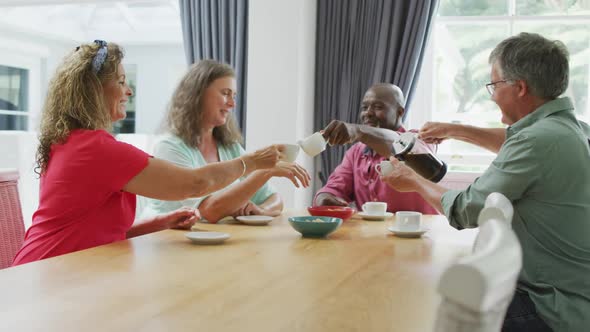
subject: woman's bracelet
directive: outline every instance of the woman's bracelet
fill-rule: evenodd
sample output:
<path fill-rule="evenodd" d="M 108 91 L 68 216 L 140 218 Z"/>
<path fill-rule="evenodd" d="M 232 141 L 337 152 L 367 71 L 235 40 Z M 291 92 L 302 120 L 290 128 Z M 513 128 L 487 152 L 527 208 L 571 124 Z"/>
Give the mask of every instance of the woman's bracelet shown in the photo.
<path fill-rule="evenodd" d="M 243 170 L 243 171 L 240 177 L 243 177 L 246 172 L 247 168 L 245 161 L 244 162 L 243 158 L 239 157 L 241 158 L 237 158 L 242 162 Z"/>

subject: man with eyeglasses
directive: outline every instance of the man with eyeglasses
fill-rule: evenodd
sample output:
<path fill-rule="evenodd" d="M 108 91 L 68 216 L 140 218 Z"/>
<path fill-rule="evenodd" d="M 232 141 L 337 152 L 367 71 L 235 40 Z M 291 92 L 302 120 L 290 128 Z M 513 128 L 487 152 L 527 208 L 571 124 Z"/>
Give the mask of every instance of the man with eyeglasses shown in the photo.
<path fill-rule="evenodd" d="M 569 78 L 568 51 L 561 41 L 551 41 L 537 34 L 522 33 L 502 41 L 492 52 L 489 58 L 491 66 L 491 82 L 485 86 L 502 113 L 502 122 L 509 126 L 505 129 L 489 129 L 454 124 L 428 123 L 420 131 L 421 138 L 432 143 L 451 138 L 466 141 L 496 152 L 497 156 L 488 169 L 466 190 L 448 190 L 421 178 L 410 169 L 393 160 L 395 172 L 382 179 L 397 190 L 418 192 L 449 219 L 450 224 L 457 228 L 477 227 L 477 217 L 484 204 L 485 198 L 492 192 L 500 192 L 510 199 L 515 211 L 512 226 L 521 244 L 523 252 L 523 265 L 515 295 L 508 309 L 502 331 L 587 331 L 590 326 L 590 142 L 590 127 L 576 118 L 572 102 L 568 97 L 560 97 L 567 89 Z"/>
<path fill-rule="evenodd" d="M 392 212 L 404 210 L 418 211 L 429 214 L 438 214 L 438 212 L 416 193 L 401 193 L 396 191 L 380 181 L 375 166 L 391 154 L 391 144 L 398 136 L 397 132 L 406 132 L 401 123 L 402 117 L 405 111 L 405 98 L 400 88 L 392 84 L 386 83 L 379 83 L 370 87 L 366 92 L 361 103 L 360 116 L 361 124 L 355 124 L 334 120 L 323 129 L 323 136 L 332 145 L 356 142 L 346 153 L 341 163 L 330 176 L 325 186 L 318 191 L 314 199 L 314 205 L 323 206 L 346 206 L 353 201 L 359 209 L 365 202 L 374 201 L 387 202 L 387 211 Z"/>

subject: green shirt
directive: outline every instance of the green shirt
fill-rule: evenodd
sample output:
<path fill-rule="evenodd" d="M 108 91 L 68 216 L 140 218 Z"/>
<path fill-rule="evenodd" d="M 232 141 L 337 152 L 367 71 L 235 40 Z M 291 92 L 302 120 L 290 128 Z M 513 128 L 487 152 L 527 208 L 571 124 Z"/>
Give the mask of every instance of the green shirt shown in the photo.
<path fill-rule="evenodd" d="M 477 217 L 484 204 L 486 197 L 492 192 L 500 192 L 510 199 L 514 208 L 513 228 L 520 242 L 523 252 L 523 267 L 519 277 L 518 288 L 528 292 L 539 314 L 554 331 L 587 331 L 590 327 L 590 154 L 590 127 L 576 119 L 570 99 L 566 97 L 548 102 L 506 129 L 506 139 L 497 156 L 485 173 L 464 191 L 449 190 L 442 197 L 441 201 L 445 214 L 453 227 L 462 228 L 477 227 Z"/>
<path fill-rule="evenodd" d="M 155 144 L 154 153 L 155 157 L 167 160 L 179 166 L 191 168 L 198 168 L 206 165 L 207 163 L 198 148 L 188 146 L 181 138 L 171 135 L 165 135 Z M 180 201 L 165 201 L 146 198 L 141 198 L 140 205 L 145 205 L 141 214 L 141 218 L 143 218 L 175 210 L 184 206 L 198 208 L 202 201 L 206 199 L 209 195 L 207 196 L 192 198 Z M 220 161 L 225 161 L 233 159 L 243 155 L 245 151 L 240 144 L 235 143 L 228 146 L 218 144 L 217 149 Z M 258 205 L 265 202 L 276 191 L 266 182 L 249 200 Z M 222 191 L 242 180 L 238 179 L 227 187 L 219 191 Z"/>

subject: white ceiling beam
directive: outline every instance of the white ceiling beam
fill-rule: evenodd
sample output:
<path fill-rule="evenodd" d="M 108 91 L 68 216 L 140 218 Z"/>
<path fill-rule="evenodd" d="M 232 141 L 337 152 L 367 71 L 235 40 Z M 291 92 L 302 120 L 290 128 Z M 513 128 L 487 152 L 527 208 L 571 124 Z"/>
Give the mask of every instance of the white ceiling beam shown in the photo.
<path fill-rule="evenodd" d="M 133 31 L 137 31 L 138 23 L 134 16 L 129 9 L 129 8 L 126 3 L 117 2 L 115 5 L 117 8 L 121 13 L 124 19 Z"/>
<path fill-rule="evenodd" d="M 114 3 L 121 2 L 129 4 L 133 3 L 158 4 L 165 4 L 168 0 L 0 0 L 0 7 L 26 7 L 35 6 L 58 5 L 87 4 L 97 4 Z"/>
<path fill-rule="evenodd" d="M 55 41 L 59 43 L 68 44 L 73 44 L 77 39 L 82 39 L 79 33 L 75 32 L 72 32 L 67 35 L 67 37 L 62 33 L 51 32 L 41 31 L 28 27 L 11 25 L 0 22 L 0 30 L 8 33 L 7 35 L 17 36 L 21 34 L 38 38 L 42 38 L 51 41 Z"/>

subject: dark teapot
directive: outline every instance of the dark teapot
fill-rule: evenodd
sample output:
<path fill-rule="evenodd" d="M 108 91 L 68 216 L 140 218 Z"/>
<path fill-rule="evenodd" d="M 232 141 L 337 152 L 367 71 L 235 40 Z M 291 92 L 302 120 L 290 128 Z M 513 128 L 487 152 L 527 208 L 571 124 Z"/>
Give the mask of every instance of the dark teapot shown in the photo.
<path fill-rule="evenodd" d="M 407 132 L 402 134 L 392 144 L 393 155 L 399 160 L 403 162 L 421 176 L 433 182 L 438 182 L 446 175 L 447 169 L 446 163 L 439 159 L 431 150 L 426 143 L 416 137 L 416 134 L 411 132 Z"/>

